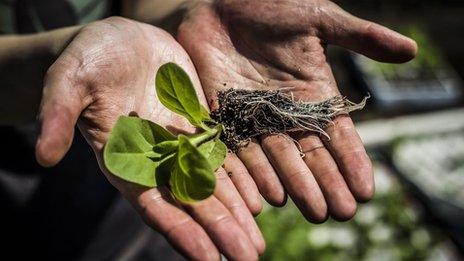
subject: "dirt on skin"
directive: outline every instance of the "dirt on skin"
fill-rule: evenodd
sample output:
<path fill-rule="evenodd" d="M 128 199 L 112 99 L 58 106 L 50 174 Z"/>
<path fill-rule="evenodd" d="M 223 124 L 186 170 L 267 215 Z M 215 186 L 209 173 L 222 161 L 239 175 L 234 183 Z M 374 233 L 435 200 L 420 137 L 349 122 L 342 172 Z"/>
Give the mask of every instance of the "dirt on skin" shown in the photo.
<path fill-rule="evenodd" d="M 312 131 L 330 138 L 324 130 L 328 124 L 332 122 L 333 118 L 340 114 L 346 114 L 352 111 L 362 109 L 364 106 L 368 97 L 364 98 L 359 104 L 354 103 L 341 96 L 336 96 L 319 103 L 296 101 L 293 97 L 292 93 L 285 93 L 273 90 L 265 91 L 255 90 L 255 91 L 236 89 L 230 89 L 218 92 L 218 98 L 219 108 L 211 113 L 212 118 L 223 125 L 224 129 L 221 139 L 232 151 L 237 152 L 241 147 L 245 146 L 254 138 L 262 135 L 283 133 L 291 131 Z"/>

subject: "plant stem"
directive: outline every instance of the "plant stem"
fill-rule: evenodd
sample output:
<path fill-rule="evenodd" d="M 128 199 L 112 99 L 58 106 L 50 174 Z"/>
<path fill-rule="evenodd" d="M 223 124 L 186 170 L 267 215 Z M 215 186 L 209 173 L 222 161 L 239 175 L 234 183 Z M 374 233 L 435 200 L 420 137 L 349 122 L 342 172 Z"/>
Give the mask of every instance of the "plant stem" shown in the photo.
<path fill-rule="evenodd" d="M 219 124 L 212 128 L 207 128 L 203 129 L 206 130 L 202 133 L 195 135 L 190 138 L 190 142 L 195 146 L 197 146 L 206 141 L 218 135 L 222 130 L 222 126 L 223 125 Z"/>

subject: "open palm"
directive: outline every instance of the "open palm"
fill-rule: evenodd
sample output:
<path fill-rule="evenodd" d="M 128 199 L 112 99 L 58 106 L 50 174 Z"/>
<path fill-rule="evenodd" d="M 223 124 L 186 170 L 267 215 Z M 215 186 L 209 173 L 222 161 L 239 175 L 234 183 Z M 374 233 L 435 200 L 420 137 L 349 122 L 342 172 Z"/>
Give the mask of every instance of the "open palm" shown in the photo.
<path fill-rule="evenodd" d="M 120 115 L 137 115 L 155 122 L 174 132 L 191 132 L 195 130 L 188 122 L 161 105 L 157 98 L 154 85 L 155 73 L 160 66 L 168 62 L 176 62 L 191 76 L 201 101 L 205 101 L 194 67 L 185 51 L 169 34 L 152 26 L 117 17 L 97 22 L 84 27 L 78 31 L 69 44 L 49 70 L 46 77 L 40 117 L 42 127 L 36 150 L 38 161 L 43 165 L 48 166 L 56 164 L 68 150 L 72 140 L 75 123 L 94 150 L 102 170 L 113 185 L 134 205 L 148 225 L 160 231 L 176 247 L 191 259 L 202 260 L 219 260 L 219 251 L 231 259 L 255 259 L 264 249 L 264 242 L 250 212 L 223 170 L 219 170 L 217 174 L 218 179 L 214 195 L 205 200 L 195 204 L 180 204 L 172 198 L 167 188 L 162 187 L 149 189 L 122 180 L 108 173 L 102 161 L 102 151 L 114 124 Z"/>
<path fill-rule="evenodd" d="M 179 28 L 177 38 L 189 54 L 196 67 L 207 99 L 212 109 L 218 106 L 216 100 L 218 91 L 233 88 L 256 90 L 278 89 L 291 87 L 295 98 L 306 101 L 321 101 L 340 94 L 326 58 L 326 44 L 336 44 L 383 62 L 404 62 L 413 58 L 417 48 L 415 42 L 384 27 L 352 16 L 330 1 L 320 0 L 264 1 L 242 0 L 222 0 L 210 4 L 204 3 L 193 7 Z M 257 188 L 268 202 L 274 205 L 284 205 L 287 192 L 307 219 L 314 222 L 322 222 L 330 215 L 339 220 L 350 219 L 356 213 L 356 201 L 362 202 L 370 199 L 374 192 L 372 166 L 351 119 L 346 115 L 339 115 L 326 130 L 331 139 L 326 140 L 312 133 L 300 133 L 292 137 L 298 141 L 305 156 L 301 158 L 299 149 L 293 140 L 283 135 L 270 135 L 262 137 L 239 151 L 237 155 L 246 167 L 247 171 L 238 163 L 224 165 L 226 170 L 232 172 L 231 178 L 251 209 L 256 211 L 260 209 L 256 204 Z M 256 185 L 250 184 L 249 172 Z"/>

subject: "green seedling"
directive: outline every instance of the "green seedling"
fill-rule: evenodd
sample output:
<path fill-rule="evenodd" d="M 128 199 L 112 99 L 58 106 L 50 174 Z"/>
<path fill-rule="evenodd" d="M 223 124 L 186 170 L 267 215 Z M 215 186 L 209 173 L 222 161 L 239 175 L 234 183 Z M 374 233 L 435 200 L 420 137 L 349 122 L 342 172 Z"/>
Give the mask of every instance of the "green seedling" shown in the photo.
<path fill-rule="evenodd" d="M 113 128 L 112 132 L 104 149 L 104 162 L 107 169 L 116 176 L 124 180 L 148 187 L 154 187 L 168 185 L 173 195 L 178 199 L 184 202 L 193 202 L 205 199 L 214 192 L 216 182 L 215 171 L 223 164 L 227 151 L 227 147 L 219 138 L 223 129 L 222 125 L 214 122 L 211 118 L 207 109 L 200 104 L 191 80 L 185 71 L 174 63 L 167 63 L 158 70 L 155 83 L 157 95 L 161 103 L 170 110 L 184 117 L 202 132 L 188 136 L 180 134 L 176 136 L 161 126 L 148 120 L 136 117 L 120 116 Z"/>

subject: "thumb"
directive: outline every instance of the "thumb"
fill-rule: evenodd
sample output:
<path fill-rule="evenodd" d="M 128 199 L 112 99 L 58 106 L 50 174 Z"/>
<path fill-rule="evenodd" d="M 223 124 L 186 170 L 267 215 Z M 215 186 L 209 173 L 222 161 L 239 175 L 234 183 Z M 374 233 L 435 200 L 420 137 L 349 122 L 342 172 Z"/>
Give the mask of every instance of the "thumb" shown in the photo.
<path fill-rule="evenodd" d="M 72 143 L 74 134 L 74 127 L 82 111 L 85 107 L 83 101 L 82 95 L 80 95 L 77 86 L 73 84 L 69 77 L 64 77 L 63 69 L 54 70 L 52 65 L 48 73 L 44 84 L 43 95 L 39 117 L 40 127 L 40 133 L 36 145 L 36 158 L 39 164 L 45 167 L 49 167 L 57 164 L 64 156 L 69 149 Z"/>
<path fill-rule="evenodd" d="M 415 41 L 394 31 L 375 23 L 358 18 L 350 14 L 333 4 L 332 12 L 326 12 L 323 21 L 320 25 L 321 36 L 327 43 L 341 46 L 366 56 L 372 59 L 382 62 L 400 63 L 409 61 L 415 57 L 418 48 Z"/>

